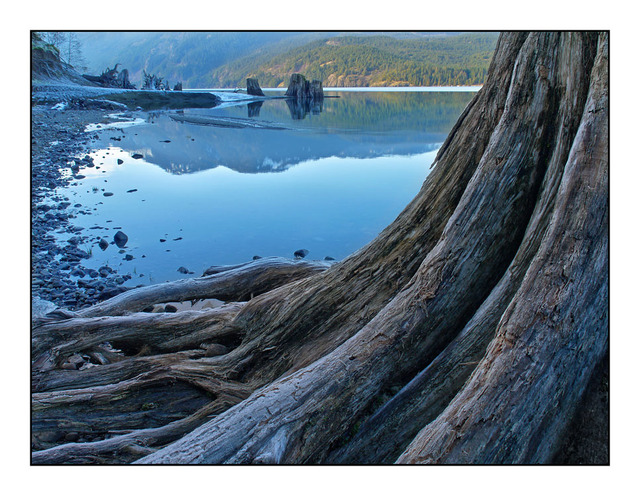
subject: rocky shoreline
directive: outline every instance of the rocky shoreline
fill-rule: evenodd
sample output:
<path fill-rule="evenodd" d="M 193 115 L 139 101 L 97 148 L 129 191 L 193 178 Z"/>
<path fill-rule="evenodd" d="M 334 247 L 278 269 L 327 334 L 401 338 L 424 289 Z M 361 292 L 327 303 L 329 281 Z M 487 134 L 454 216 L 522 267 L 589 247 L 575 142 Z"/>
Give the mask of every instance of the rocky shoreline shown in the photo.
<path fill-rule="evenodd" d="M 85 132 L 87 125 L 91 124 L 120 122 L 112 114 L 126 115 L 131 109 L 144 110 L 180 107 L 201 104 L 213 106 L 221 101 L 219 97 L 209 93 L 193 93 L 107 89 L 53 81 L 32 84 L 31 141 L 31 275 L 32 313 L 34 317 L 43 315 L 57 307 L 74 311 L 87 307 L 140 285 L 129 282 L 133 276 L 106 265 L 95 269 L 86 268 L 82 262 L 92 257 L 92 250 L 105 248 L 110 244 L 127 258 L 126 248 L 114 239 L 104 239 L 87 229 L 73 225 L 72 219 L 80 215 L 91 215 L 92 208 L 72 201 L 60 191 L 84 178 L 83 169 L 100 167 L 89 154 L 93 151 L 92 143 L 98 139 L 96 132 Z M 224 121 L 225 126 L 254 125 L 253 121 L 242 120 L 238 123 Z M 112 131 L 124 135 L 126 130 L 116 127 Z"/>
<path fill-rule="evenodd" d="M 45 104 L 34 95 L 31 118 L 31 286 L 34 312 L 41 308 L 50 310 L 56 306 L 71 310 L 78 310 L 129 289 L 124 283 L 132 277 L 128 274 L 119 274 L 112 267 L 101 267 L 97 270 L 87 269 L 82 262 L 91 257 L 91 248 L 96 238 L 82 228 L 73 226 L 70 220 L 77 216 L 90 214 L 87 208 L 78 203 L 74 204 L 58 190 L 82 178 L 82 170 L 95 166 L 90 155 L 92 141 L 98 137 L 84 131 L 87 124 L 110 122 L 109 114 L 122 109 L 109 102 L 78 98 L 66 99 L 66 93 L 62 93 L 59 103 L 64 102 L 65 110 L 59 110 L 48 92 Z M 58 244 L 55 234 L 71 235 L 67 242 Z"/>

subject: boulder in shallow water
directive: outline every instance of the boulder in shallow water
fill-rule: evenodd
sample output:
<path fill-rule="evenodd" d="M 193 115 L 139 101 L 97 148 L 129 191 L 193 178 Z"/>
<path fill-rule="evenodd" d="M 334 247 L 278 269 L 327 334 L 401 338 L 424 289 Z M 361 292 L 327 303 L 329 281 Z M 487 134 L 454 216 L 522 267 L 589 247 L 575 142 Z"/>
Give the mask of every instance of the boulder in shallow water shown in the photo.
<path fill-rule="evenodd" d="M 126 244 L 128 240 L 128 236 L 124 233 L 122 231 L 118 231 L 114 236 L 114 240 L 115 244 L 120 248 L 123 248 Z"/>
<path fill-rule="evenodd" d="M 310 252 L 306 249 L 301 249 L 294 252 L 294 257 L 298 259 L 306 257 L 306 255 Z"/>

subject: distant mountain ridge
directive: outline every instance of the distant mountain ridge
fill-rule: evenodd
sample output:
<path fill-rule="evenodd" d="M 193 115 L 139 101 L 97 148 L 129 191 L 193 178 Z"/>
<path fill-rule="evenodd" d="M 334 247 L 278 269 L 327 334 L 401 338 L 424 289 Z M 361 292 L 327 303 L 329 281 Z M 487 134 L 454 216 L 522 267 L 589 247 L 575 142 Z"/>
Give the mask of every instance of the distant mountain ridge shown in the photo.
<path fill-rule="evenodd" d="M 186 88 L 244 87 L 247 77 L 257 77 L 262 87 L 287 86 L 291 72 L 302 72 L 309 78 L 322 79 L 324 86 L 401 86 L 482 84 L 499 33 L 409 32 L 266 32 L 78 32 L 90 70 L 97 74 L 117 63 L 128 69 L 133 83 L 141 81 L 143 71 L 159 75 L 173 84 L 181 80 Z"/>
<path fill-rule="evenodd" d="M 473 33 L 444 37 L 433 36 L 400 38 L 383 35 L 367 36 L 342 36 L 320 39 L 272 56 L 266 60 L 260 55 L 252 55 L 230 62 L 212 72 L 214 87 L 242 86 L 246 77 L 256 77 L 263 87 L 286 87 L 291 73 L 303 73 L 310 79 L 320 79 L 327 87 L 405 86 L 459 86 L 483 84 L 498 37 L 498 33 Z"/>
<path fill-rule="evenodd" d="M 228 62 L 255 52 L 264 51 L 266 47 L 276 46 L 276 52 L 303 44 L 319 35 L 315 33 L 281 32 L 77 32 L 78 36 L 83 46 L 83 52 L 91 72 L 98 74 L 108 67 L 113 67 L 117 62 L 129 70 L 132 81 L 140 83 L 143 71 L 159 75 L 173 83 L 182 81 L 186 88 L 207 88 L 213 85 L 211 74 L 214 69 Z M 290 46 L 286 40 L 299 39 Z M 278 43 L 284 43 L 280 49 Z"/>

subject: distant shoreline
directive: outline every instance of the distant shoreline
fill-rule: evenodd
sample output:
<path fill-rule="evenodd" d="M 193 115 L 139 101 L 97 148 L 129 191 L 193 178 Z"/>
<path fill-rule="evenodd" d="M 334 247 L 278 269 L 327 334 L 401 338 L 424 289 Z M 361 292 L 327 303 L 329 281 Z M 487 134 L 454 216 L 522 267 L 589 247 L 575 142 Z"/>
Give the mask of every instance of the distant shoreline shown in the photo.
<path fill-rule="evenodd" d="M 333 92 L 338 91 L 371 92 L 460 92 L 477 92 L 482 88 L 481 84 L 476 86 L 431 86 L 417 87 L 413 86 L 379 87 L 323 87 L 323 91 L 329 91 Z M 204 92 L 212 91 L 221 92 L 238 92 L 238 89 L 232 88 L 189 88 L 182 91 L 195 92 Z M 286 88 L 262 88 L 263 91 L 286 91 Z M 242 92 L 246 91 L 242 88 L 239 88 Z"/>

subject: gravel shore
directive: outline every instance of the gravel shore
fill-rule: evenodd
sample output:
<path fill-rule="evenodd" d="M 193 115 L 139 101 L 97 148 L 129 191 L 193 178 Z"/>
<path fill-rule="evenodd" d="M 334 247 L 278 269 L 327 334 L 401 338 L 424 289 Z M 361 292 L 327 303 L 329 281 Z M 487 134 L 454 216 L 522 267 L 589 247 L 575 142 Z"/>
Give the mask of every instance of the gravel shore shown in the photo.
<path fill-rule="evenodd" d="M 83 267 L 82 262 L 92 256 L 92 248 L 114 243 L 113 239 L 101 239 L 93 233 L 72 225 L 69 221 L 78 215 L 91 215 L 88 207 L 70 201 L 59 189 L 83 178 L 83 168 L 97 167 L 89 155 L 92 150 L 92 142 L 97 139 L 96 133 L 85 132 L 87 124 L 115 122 L 109 115 L 126 112 L 130 109 L 187 108 L 200 105 L 211 106 L 221 102 L 221 98 L 208 92 L 189 92 L 139 91 L 83 86 L 64 80 L 32 81 L 31 108 L 31 282 L 33 308 L 52 309 L 52 304 L 70 310 L 77 310 L 132 288 L 124 283 L 131 279 L 131 274 L 118 274 L 116 269 L 106 266 L 100 267 L 96 270 Z M 57 243 L 55 234 L 71 235 L 66 243 Z M 244 95 L 240 99 L 252 99 Z"/>
<path fill-rule="evenodd" d="M 106 93 L 104 89 L 77 87 L 64 85 L 35 87 L 32 95 L 31 124 L 31 277 L 32 299 L 41 305 L 40 299 L 70 310 L 82 308 L 128 289 L 122 284 L 131 277 L 120 275 L 112 268 L 97 271 L 84 268 L 81 262 L 91 256 L 91 235 L 74 226 L 68 221 L 78 215 L 88 213 L 81 204 L 74 204 L 57 190 L 81 178 L 83 168 L 94 166 L 89 155 L 94 136 L 84 131 L 87 124 L 111 122 L 108 115 L 114 112 L 113 108 L 86 110 L 79 104 L 84 96 L 95 96 Z M 58 246 L 54 233 L 63 233 L 71 235 L 68 242 Z"/>

